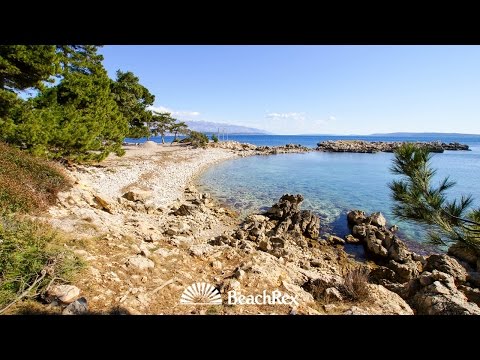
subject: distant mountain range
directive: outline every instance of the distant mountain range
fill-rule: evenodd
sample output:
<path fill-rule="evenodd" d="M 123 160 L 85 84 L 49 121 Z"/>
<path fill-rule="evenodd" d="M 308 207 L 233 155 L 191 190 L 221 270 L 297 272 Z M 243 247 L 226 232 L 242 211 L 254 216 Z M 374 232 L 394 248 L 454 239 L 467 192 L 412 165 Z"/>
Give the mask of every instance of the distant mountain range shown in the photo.
<path fill-rule="evenodd" d="M 408 132 L 397 132 L 393 133 L 377 133 L 369 135 L 371 136 L 375 136 L 404 137 L 424 137 L 445 136 L 455 137 L 462 136 L 480 136 L 479 134 L 474 134 L 452 133 L 448 133 L 426 132 L 422 133 Z"/>
<path fill-rule="evenodd" d="M 212 122 L 202 121 L 185 121 L 185 122 L 191 130 L 206 133 L 217 133 L 218 131 L 221 133 L 225 132 L 231 135 L 233 134 L 238 135 L 270 135 L 271 133 L 260 129 L 247 127 L 238 125 L 229 124 Z"/>

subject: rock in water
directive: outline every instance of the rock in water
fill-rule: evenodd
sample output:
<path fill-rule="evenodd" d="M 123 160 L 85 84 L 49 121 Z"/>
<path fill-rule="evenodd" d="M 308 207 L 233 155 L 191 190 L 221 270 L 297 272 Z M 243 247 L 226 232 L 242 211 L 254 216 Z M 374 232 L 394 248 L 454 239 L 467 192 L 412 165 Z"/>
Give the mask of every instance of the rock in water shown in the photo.
<path fill-rule="evenodd" d="M 353 227 L 355 225 L 360 225 L 364 223 L 366 219 L 366 216 L 364 211 L 358 210 L 353 210 L 348 213 L 347 216 L 348 225 L 351 227 Z"/>
<path fill-rule="evenodd" d="M 382 213 L 381 212 L 377 212 L 375 213 L 374 213 L 369 217 L 371 221 L 371 224 L 375 226 L 382 227 L 386 226 L 386 220 Z"/>
<path fill-rule="evenodd" d="M 85 297 L 82 297 L 73 302 L 70 304 L 63 310 L 62 315 L 82 315 L 87 313 L 88 309 L 88 305 L 87 301 Z"/>
<path fill-rule="evenodd" d="M 281 197 L 279 202 L 273 205 L 264 215 L 273 220 L 281 220 L 289 216 L 293 216 L 299 209 L 300 204 L 304 199 L 301 194 L 294 195 L 286 194 Z"/>

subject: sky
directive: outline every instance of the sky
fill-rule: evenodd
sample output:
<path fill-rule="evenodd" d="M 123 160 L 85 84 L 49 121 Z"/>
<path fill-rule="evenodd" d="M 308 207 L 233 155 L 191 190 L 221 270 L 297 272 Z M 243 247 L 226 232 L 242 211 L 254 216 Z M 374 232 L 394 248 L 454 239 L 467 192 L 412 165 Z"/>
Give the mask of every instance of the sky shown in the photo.
<path fill-rule="evenodd" d="M 117 45 L 101 47 L 100 53 L 104 55 L 104 64 L 110 76 L 114 79 L 116 70 L 132 71 L 155 97 L 154 108 L 169 111 L 179 120 L 200 120 L 254 127 L 277 134 L 348 134 L 365 135 L 375 133 L 404 132 L 450 132 L 480 134 L 480 46 L 430 46 L 426 45 L 406 46 L 338 46 L 334 45 L 282 46 L 264 45 L 240 46 L 212 46 Z"/>

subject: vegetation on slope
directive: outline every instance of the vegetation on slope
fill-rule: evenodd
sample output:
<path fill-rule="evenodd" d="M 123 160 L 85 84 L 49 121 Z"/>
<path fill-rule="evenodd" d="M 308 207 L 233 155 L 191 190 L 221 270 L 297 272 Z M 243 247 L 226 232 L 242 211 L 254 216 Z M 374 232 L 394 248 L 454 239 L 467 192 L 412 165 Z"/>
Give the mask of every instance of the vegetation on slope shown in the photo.
<path fill-rule="evenodd" d="M 23 214 L 30 213 L 39 213 L 55 203 L 57 192 L 67 189 L 70 185 L 59 167 L 45 160 L 39 159 L 19 150 L 0 143 L 0 314 L 10 304 L 16 300 L 42 297 L 51 281 L 68 281 L 81 265 L 81 261 L 61 246 L 62 237 L 49 226 L 26 218 Z"/>

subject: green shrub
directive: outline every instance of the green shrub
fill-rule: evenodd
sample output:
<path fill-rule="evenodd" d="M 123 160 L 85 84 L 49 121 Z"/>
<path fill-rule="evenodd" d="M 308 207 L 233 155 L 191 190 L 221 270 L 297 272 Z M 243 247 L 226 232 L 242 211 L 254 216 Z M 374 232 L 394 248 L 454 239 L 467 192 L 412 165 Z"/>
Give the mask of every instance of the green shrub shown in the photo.
<path fill-rule="evenodd" d="M 70 185 L 60 167 L 53 163 L 32 156 L 27 153 L 0 143 L 0 312 L 15 299 L 31 299 L 42 295 L 51 281 L 60 278 L 67 282 L 74 272 L 83 265 L 79 259 L 59 245 L 61 238 L 51 227 L 45 224 L 22 218 L 19 214 L 26 213 L 35 213 L 46 209 L 55 203 L 58 192 L 67 189 Z"/>
<path fill-rule="evenodd" d="M 32 156 L 27 153 L 4 144 L 0 142 L 0 213 L 15 212 L 27 212 L 44 210 L 55 203 L 59 191 L 65 190 L 70 186 L 61 169 L 55 164 Z"/>
<path fill-rule="evenodd" d="M 60 245 L 60 236 L 49 226 L 35 221 L 18 219 L 12 216 L 2 215 L 0 219 L 0 311 L 31 287 L 30 291 L 23 298 L 36 298 L 42 295 L 51 281 L 60 278 L 64 281 L 69 281 L 75 272 L 84 266 L 80 259 Z"/>
<path fill-rule="evenodd" d="M 192 146 L 197 147 L 205 147 L 209 141 L 207 136 L 205 134 L 195 131 L 190 131 L 189 137 L 185 139 L 185 142 L 190 142 Z"/>
<path fill-rule="evenodd" d="M 212 134 L 211 138 L 214 143 L 218 143 L 219 139 L 218 138 L 215 134 Z"/>

